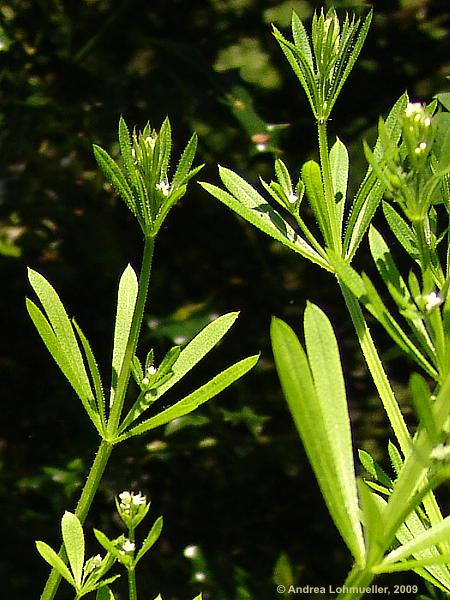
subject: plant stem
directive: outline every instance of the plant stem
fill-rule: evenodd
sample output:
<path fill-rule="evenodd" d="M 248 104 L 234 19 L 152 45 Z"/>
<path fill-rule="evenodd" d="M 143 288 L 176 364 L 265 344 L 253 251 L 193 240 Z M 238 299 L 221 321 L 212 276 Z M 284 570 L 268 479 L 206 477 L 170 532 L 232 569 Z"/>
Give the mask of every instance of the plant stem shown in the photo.
<path fill-rule="evenodd" d="M 362 570 L 358 567 L 355 566 L 349 574 L 345 582 L 342 586 L 342 590 L 337 597 L 337 600 L 357 600 L 362 597 L 366 593 L 365 589 L 371 584 L 375 576 L 374 573 L 367 569 Z"/>
<path fill-rule="evenodd" d="M 129 596 L 129 600 L 137 600 L 136 578 L 135 567 L 128 569 L 128 578 Z"/>
<path fill-rule="evenodd" d="M 331 233 L 331 240 L 325 240 L 327 244 L 337 253 L 341 256 L 342 247 L 341 234 L 337 214 L 333 188 L 333 182 L 329 157 L 327 133 L 327 124 L 325 119 L 320 119 L 317 124 L 318 130 L 318 135 L 319 151 L 322 174 L 324 193 L 327 210 L 329 226 Z"/>
<path fill-rule="evenodd" d="M 411 447 L 411 440 L 409 432 L 380 359 L 358 301 L 346 286 L 339 280 L 340 287 L 349 312 L 366 362 L 390 422 L 403 454 L 406 456 Z"/>
<path fill-rule="evenodd" d="M 405 422 L 383 367 L 358 301 L 344 284 L 339 280 L 339 284 L 356 331 L 360 346 L 387 415 L 402 452 L 405 457 L 409 454 L 412 444 L 411 438 Z M 439 523 L 443 520 L 442 513 L 434 495 L 431 491 L 423 500 L 423 504 L 431 525 Z M 446 544 L 446 549 L 450 547 Z"/>
<path fill-rule="evenodd" d="M 83 525 L 101 480 L 114 445 L 102 440 L 83 489 L 75 510 L 76 515 Z M 52 600 L 57 592 L 61 579 L 61 575 L 54 569 L 52 569 L 41 596 L 41 600 Z M 59 556 L 66 562 L 66 555 L 63 545 L 59 552 Z"/>
<path fill-rule="evenodd" d="M 128 340 L 114 395 L 114 400 L 108 421 L 107 430 L 111 440 L 114 440 L 117 433 L 131 371 L 131 365 L 135 353 L 141 327 L 144 310 L 148 291 L 154 250 L 154 237 L 146 237 L 145 242 L 143 260 L 139 279 L 138 292 L 137 298 Z"/>
<path fill-rule="evenodd" d="M 114 439 L 116 435 L 130 375 L 132 358 L 134 356 L 139 335 L 148 291 L 154 247 L 154 238 L 148 237 L 145 241 L 144 252 L 138 287 L 138 293 L 129 336 L 123 362 L 119 376 L 113 405 L 111 411 L 107 429 L 110 438 L 102 440 L 76 507 L 75 514 L 83 525 L 100 483 L 114 445 Z M 59 586 L 61 577 L 56 570 L 52 569 L 41 596 L 41 600 L 53 600 Z M 66 556 L 63 546 L 58 554 L 66 561 Z"/>

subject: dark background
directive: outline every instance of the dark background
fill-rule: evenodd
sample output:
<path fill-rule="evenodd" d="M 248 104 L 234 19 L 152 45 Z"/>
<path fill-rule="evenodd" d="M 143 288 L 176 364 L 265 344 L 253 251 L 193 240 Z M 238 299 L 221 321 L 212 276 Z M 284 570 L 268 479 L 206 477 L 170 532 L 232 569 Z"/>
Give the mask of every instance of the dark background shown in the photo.
<path fill-rule="evenodd" d="M 206 164 L 200 179 L 217 183 L 217 162 L 233 168 L 258 185 L 258 177 L 271 178 L 274 152 L 278 150 L 294 173 L 315 151 L 315 130 L 304 95 L 271 33 L 271 21 L 288 36 L 291 7 L 307 22 L 319 2 L 264 0 L 86 0 L 80 1 L 20 0 L 0 4 L 0 258 L 1 378 L 0 487 L 1 543 L 0 572 L 4 597 L 13 600 L 39 598 L 48 570 L 34 548 L 34 540 L 42 539 L 56 547 L 59 543 L 59 521 L 64 510 L 73 508 L 99 440 L 70 388 L 47 353 L 26 314 L 24 297 L 31 293 L 26 280 L 27 265 L 48 277 L 91 341 L 107 382 L 116 290 L 120 274 L 129 261 L 138 270 L 142 251 L 141 233 L 134 219 L 98 173 L 90 146 L 96 142 L 115 154 L 117 121 L 122 113 L 130 126 L 143 127 L 148 119 L 158 129 L 166 113 L 171 117 L 177 156 L 194 129 L 199 135 L 198 161 Z M 160 358 L 176 337 L 189 337 L 215 315 L 239 309 L 242 316 L 227 337 L 176 392 L 182 394 L 237 359 L 261 350 L 260 364 L 245 379 L 182 422 L 133 440 L 115 450 L 87 524 L 116 537 L 121 532 L 114 515 L 114 495 L 125 489 L 141 490 L 154 500 L 150 515 L 164 514 L 165 524 L 160 541 L 138 572 L 142 599 L 162 594 L 165 600 L 189 599 L 202 590 L 206 600 L 276 599 L 273 571 L 282 552 L 288 557 L 296 585 L 341 585 L 350 566 L 349 557 L 327 513 L 280 392 L 270 350 L 268 329 L 272 313 L 286 319 L 299 331 L 306 298 L 318 303 L 332 318 L 343 351 L 356 444 L 383 458 L 390 432 L 355 343 L 352 330 L 332 278 L 252 229 L 192 182 L 188 194 L 173 211 L 158 239 L 147 315 L 141 341 L 141 355 L 152 345 Z M 354 163 L 351 184 L 355 189 L 365 168 L 361 138 L 373 139 L 376 123 L 406 88 L 414 100 L 428 100 L 437 92 L 448 90 L 450 9 L 447 0 L 374 1 L 375 17 L 365 48 L 337 104 L 329 130 L 349 146 Z M 264 122 L 289 124 L 274 142 L 273 152 L 258 152 L 247 129 L 236 119 L 230 99 L 237 85 L 244 88 Z M 407 369 L 399 359 L 388 366 L 401 398 Z M 183 556 L 184 548 L 197 544 L 206 562 L 198 565 Z M 424 584 L 413 574 L 378 580 L 389 583 Z M 368 11 L 364 2 L 331 2 L 336 8 Z M 373 333 L 386 350 L 390 346 L 375 325 Z M 372 269 L 362 250 L 358 265 Z M 90 552 L 98 551 L 89 532 Z M 203 582 L 195 581 L 197 571 L 205 573 Z"/>

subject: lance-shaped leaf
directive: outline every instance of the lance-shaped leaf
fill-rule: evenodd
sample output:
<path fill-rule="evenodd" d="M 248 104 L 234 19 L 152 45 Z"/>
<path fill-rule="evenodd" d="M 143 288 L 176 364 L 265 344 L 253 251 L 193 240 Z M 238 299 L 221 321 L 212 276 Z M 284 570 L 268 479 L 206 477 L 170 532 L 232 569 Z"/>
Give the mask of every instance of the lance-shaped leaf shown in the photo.
<path fill-rule="evenodd" d="M 435 353 L 434 346 L 426 329 L 422 318 L 415 304 L 408 287 L 400 274 L 389 250 L 388 246 L 379 232 L 371 225 L 369 232 L 369 241 L 371 253 L 377 268 L 392 297 L 399 307 L 407 319 L 410 326 L 421 345 L 429 357 L 434 357 Z"/>
<path fill-rule="evenodd" d="M 339 49 L 339 57 L 333 75 L 333 88 L 331 94 L 329 110 L 331 110 L 339 95 L 345 82 L 353 68 L 365 42 L 370 26 L 373 12 L 370 11 L 364 21 L 360 28 L 360 19 L 350 21 L 347 15 L 345 21 L 343 31 L 341 35 L 341 41 Z"/>
<path fill-rule="evenodd" d="M 318 225 L 321 231 L 326 245 L 331 247 L 332 243 L 332 237 L 330 219 L 327 209 L 324 193 L 320 166 L 316 162 L 311 160 L 305 163 L 302 168 L 302 179 L 305 185 L 305 190 L 309 204 L 313 212 Z"/>
<path fill-rule="evenodd" d="M 312 60 L 311 50 L 308 38 L 305 30 L 300 20 L 297 15 L 293 12 L 292 23 L 292 28 L 294 36 L 294 44 L 286 39 L 276 27 L 273 27 L 273 33 L 287 59 L 304 90 L 306 94 L 315 117 L 318 117 L 317 109 L 318 99 L 318 92 Z"/>
<path fill-rule="evenodd" d="M 384 215 L 391 230 L 397 239 L 409 255 L 415 260 L 418 258 L 418 253 L 415 236 L 412 230 L 403 218 L 388 202 L 383 202 L 382 205 Z"/>
<path fill-rule="evenodd" d="M 231 193 L 209 183 L 201 182 L 202 187 L 243 218 L 290 249 L 317 264 L 328 271 L 331 271 L 327 261 L 302 238 L 298 234 L 268 202 L 247 182 L 231 170 L 221 167 L 219 169 L 221 178 L 225 186 Z"/>
<path fill-rule="evenodd" d="M 74 514 L 66 511 L 63 516 L 61 523 L 62 535 L 65 549 L 76 586 L 77 591 L 81 588 L 83 573 L 85 550 L 84 535 L 82 527 L 78 517 Z"/>
<path fill-rule="evenodd" d="M 235 322 L 239 314 L 238 312 L 231 312 L 217 318 L 202 329 L 189 343 L 181 352 L 176 361 L 171 367 L 171 377 L 154 390 L 149 398 L 146 398 L 144 393 L 142 393 L 132 407 L 119 428 L 120 433 L 142 414 L 148 406 L 157 400 L 165 393 L 198 363 L 223 337 Z M 146 370 L 153 362 L 153 351 L 151 351 L 147 357 L 146 364 Z M 137 367 L 137 376 L 143 374 L 141 366 L 141 372 Z M 143 381 L 141 377 L 138 381 Z"/>
<path fill-rule="evenodd" d="M 132 190 L 128 183 L 124 174 L 117 164 L 106 151 L 97 145 L 93 145 L 93 150 L 95 158 L 101 170 L 108 181 L 119 194 L 129 208 L 136 217 L 139 215 L 135 198 Z"/>
<path fill-rule="evenodd" d="M 143 542 L 141 547 L 138 552 L 135 559 L 135 564 L 147 553 L 156 542 L 160 536 L 162 530 L 163 524 L 163 518 L 161 515 L 155 522 L 152 527 L 149 533 Z"/>
<path fill-rule="evenodd" d="M 157 427 L 164 425 L 174 419 L 185 415 L 193 411 L 200 405 L 212 398 L 225 389 L 250 370 L 255 365 L 259 358 L 259 355 L 254 355 L 246 358 L 232 365 L 214 377 L 210 381 L 170 407 L 127 431 L 118 437 L 116 441 L 120 442 L 132 436 L 139 435 Z"/>
<path fill-rule="evenodd" d="M 120 373 L 131 329 L 131 325 L 135 307 L 138 290 L 138 284 L 136 274 L 130 265 L 128 265 L 121 276 L 118 292 L 117 307 L 114 335 L 114 341 L 112 363 L 111 405 L 113 404 L 114 398 L 114 393 Z"/>
<path fill-rule="evenodd" d="M 332 147 L 330 153 L 330 162 L 337 213 L 340 229 L 340 234 L 342 237 L 342 226 L 347 190 L 349 163 L 348 153 L 345 145 L 338 137 L 335 143 Z"/>
<path fill-rule="evenodd" d="M 363 181 L 356 195 L 352 205 L 344 239 L 344 245 L 345 255 L 347 259 L 352 259 L 370 224 L 384 192 L 384 186 L 377 178 L 370 164 Z M 405 92 L 397 101 L 391 110 L 385 122 L 385 129 L 391 140 L 394 144 L 397 144 L 401 134 L 402 128 L 402 118 L 408 102 L 408 97 Z M 373 151 L 373 155 L 376 160 L 380 160 L 383 154 L 383 149 L 381 137 L 379 135 Z"/>
<path fill-rule="evenodd" d="M 172 180 L 172 187 L 176 189 L 186 184 L 188 180 L 192 178 L 197 173 L 202 169 L 203 165 L 201 165 L 191 170 L 191 167 L 194 160 L 197 148 L 197 135 L 194 133 L 185 148 L 178 164 Z"/>
<path fill-rule="evenodd" d="M 105 402 L 103 388 L 100 374 L 96 360 L 89 343 L 86 337 L 74 319 L 71 320 L 80 340 L 85 354 L 91 377 L 94 388 L 95 396 L 97 403 L 97 410 L 100 416 L 100 420 L 104 427 L 106 423 L 105 418 Z"/>
<path fill-rule="evenodd" d="M 281 320 L 273 318 L 271 328 L 271 337 L 276 367 L 287 402 L 330 513 L 337 528 L 358 564 L 363 564 L 365 551 L 360 521 L 348 410 L 340 360 L 337 344 L 331 325 L 322 311 L 313 305 L 308 305 L 305 314 L 305 329 L 308 357 L 293 330 Z"/>
<path fill-rule="evenodd" d="M 38 332 L 50 353 L 61 370 L 68 380 L 79 397 L 86 411 L 96 427 L 100 432 L 100 422 L 94 397 L 81 353 L 72 324 L 68 317 L 64 307 L 55 290 L 45 278 L 35 271 L 28 269 L 29 280 L 45 311 L 45 315 L 31 300 L 27 299 L 26 304 L 28 312 Z"/>
<path fill-rule="evenodd" d="M 75 582 L 73 577 L 69 569 L 64 562 L 52 548 L 46 543 L 41 541 L 37 541 L 36 546 L 39 553 L 46 562 L 53 568 L 65 579 L 75 588 Z"/>

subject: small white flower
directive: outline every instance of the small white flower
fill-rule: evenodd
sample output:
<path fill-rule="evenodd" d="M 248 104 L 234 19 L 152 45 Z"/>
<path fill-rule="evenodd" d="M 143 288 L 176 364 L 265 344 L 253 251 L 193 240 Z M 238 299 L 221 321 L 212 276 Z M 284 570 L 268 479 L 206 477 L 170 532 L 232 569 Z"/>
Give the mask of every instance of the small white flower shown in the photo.
<path fill-rule="evenodd" d="M 425 302 L 426 300 L 425 309 L 428 313 L 429 312 L 436 307 L 440 305 L 443 301 L 437 293 L 434 291 L 424 297 Z"/>
<path fill-rule="evenodd" d="M 118 496 L 121 502 L 121 504 L 128 505 L 131 503 L 131 495 L 129 491 L 123 491 L 123 492 L 118 495 L 120 496 Z"/>
<path fill-rule="evenodd" d="M 194 577 L 196 581 L 201 582 L 205 581 L 206 580 L 206 576 L 204 572 L 197 572 Z"/>
<path fill-rule="evenodd" d="M 100 554 L 96 554 L 92 559 L 94 567 L 94 568 L 98 568 L 103 560 L 101 555 Z"/>
<path fill-rule="evenodd" d="M 153 365 L 152 365 L 147 368 L 147 373 L 151 376 L 156 374 L 157 370 L 157 368 Z"/>
<path fill-rule="evenodd" d="M 136 494 L 132 494 L 132 504 L 136 506 L 145 505 L 146 503 L 146 496 L 139 492 Z"/>
<path fill-rule="evenodd" d="M 161 180 L 160 182 L 156 184 L 156 189 L 160 190 L 164 196 L 168 196 L 171 190 L 171 186 L 170 185 L 166 180 Z"/>
<path fill-rule="evenodd" d="M 142 384 L 147 385 L 149 384 L 149 379 L 148 377 L 144 377 L 142 380 Z"/>
<path fill-rule="evenodd" d="M 156 141 L 155 137 L 153 136 L 149 136 L 145 137 L 145 142 L 153 149 L 154 149 Z"/>
<path fill-rule="evenodd" d="M 421 114 L 423 114 L 424 108 L 422 104 L 422 103 L 417 102 L 413 103 L 409 102 L 405 110 L 405 115 L 408 117 L 412 117 L 416 118 L 417 115 L 419 115 L 419 119 Z"/>
<path fill-rule="evenodd" d="M 298 199 L 298 195 L 294 193 L 291 193 L 288 197 L 288 199 L 291 204 L 295 204 L 296 203 Z"/>
<path fill-rule="evenodd" d="M 122 548 L 120 552 L 122 554 L 127 554 L 133 552 L 135 549 L 135 543 L 127 539 L 126 539 L 122 546 Z"/>

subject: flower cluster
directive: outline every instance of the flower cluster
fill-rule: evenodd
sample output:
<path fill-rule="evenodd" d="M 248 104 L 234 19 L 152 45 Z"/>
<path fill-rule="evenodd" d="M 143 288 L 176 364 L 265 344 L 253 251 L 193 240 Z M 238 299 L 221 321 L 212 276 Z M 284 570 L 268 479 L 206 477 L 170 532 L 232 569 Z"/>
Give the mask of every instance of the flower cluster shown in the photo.
<path fill-rule="evenodd" d="M 129 530 L 133 531 L 146 515 L 150 507 L 150 503 L 145 496 L 139 492 L 122 491 L 116 499 L 116 505 L 118 513 L 120 517 Z M 126 552 L 126 548 L 121 548 Z"/>
<path fill-rule="evenodd" d="M 94 144 L 94 153 L 97 161 L 104 174 L 125 202 L 138 221 L 146 237 L 154 237 L 158 232 L 171 207 L 185 194 L 188 181 L 200 170 L 201 166 L 191 169 L 197 146 L 197 136 L 193 134 L 183 153 L 173 176 L 169 182 L 169 166 L 172 144 L 171 126 L 169 120 L 165 119 L 159 132 L 152 129 L 148 123 L 142 131 L 134 130 L 131 135 L 123 118 L 121 118 L 119 124 L 119 140 L 121 160 L 118 164 L 106 151 Z"/>
<path fill-rule="evenodd" d="M 431 115 L 423 104 L 416 102 L 410 103 L 406 107 L 403 118 L 403 139 L 406 145 L 408 158 L 411 168 L 417 171 L 423 170 L 432 145 L 433 140 Z"/>
<path fill-rule="evenodd" d="M 379 138 L 381 142 L 382 152 L 381 160 L 372 153 L 365 143 L 366 156 L 379 179 L 385 186 L 386 197 L 390 197 L 399 203 L 408 219 L 412 222 L 422 221 L 432 200 L 433 180 L 428 186 L 427 182 L 432 174 L 430 167 L 430 155 L 433 149 L 434 137 L 432 115 L 425 105 L 418 102 L 407 102 L 404 106 L 400 119 L 402 137 L 400 144 L 395 141 L 385 122 L 381 118 L 379 125 Z"/>

